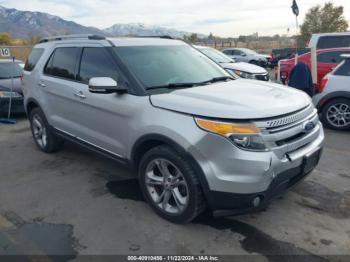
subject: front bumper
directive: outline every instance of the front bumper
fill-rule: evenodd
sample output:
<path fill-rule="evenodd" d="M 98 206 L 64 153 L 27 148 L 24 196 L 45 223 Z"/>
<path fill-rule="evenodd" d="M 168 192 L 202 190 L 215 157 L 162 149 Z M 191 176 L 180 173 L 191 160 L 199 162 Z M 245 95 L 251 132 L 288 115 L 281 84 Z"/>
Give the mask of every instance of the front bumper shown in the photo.
<path fill-rule="evenodd" d="M 305 171 L 304 167 L 305 157 L 322 149 L 324 140 L 324 132 L 321 123 L 318 123 L 312 132 L 303 136 L 303 138 L 294 142 L 290 140 L 288 145 L 284 145 L 267 152 L 257 152 L 245 151 L 237 148 L 227 139 L 214 134 L 208 134 L 196 144 L 195 149 L 191 152 L 202 169 L 209 187 L 205 191 L 208 203 L 210 207 L 213 211 L 229 210 L 234 209 L 237 214 L 245 210 L 257 209 L 252 206 L 252 199 L 257 196 L 261 196 L 263 201 L 259 205 L 259 207 L 266 205 L 275 196 L 279 195 L 287 190 L 308 175 L 312 170 Z"/>
<path fill-rule="evenodd" d="M 24 98 L 21 96 L 18 95 L 13 97 L 12 98 L 11 113 L 15 113 L 20 114 L 25 113 L 24 104 Z M 8 112 L 10 99 L 9 97 L 0 97 L 0 114 L 4 114 Z"/>
<path fill-rule="evenodd" d="M 267 207 L 272 200 L 284 194 L 300 182 L 310 174 L 319 162 L 323 149 L 318 147 L 315 153 L 317 156 L 316 161 L 311 169 L 306 169 L 306 162 L 304 162 L 299 166 L 285 171 L 277 175 L 277 176 L 271 183 L 266 191 L 252 194 L 238 194 L 215 191 L 209 191 L 207 195 L 207 199 L 215 216 L 221 216 L 236 215 L 244 213 L 260 211 Z M 254 200 L 258 198 L 259 199 L 259 203 L 254 204 Z"/>

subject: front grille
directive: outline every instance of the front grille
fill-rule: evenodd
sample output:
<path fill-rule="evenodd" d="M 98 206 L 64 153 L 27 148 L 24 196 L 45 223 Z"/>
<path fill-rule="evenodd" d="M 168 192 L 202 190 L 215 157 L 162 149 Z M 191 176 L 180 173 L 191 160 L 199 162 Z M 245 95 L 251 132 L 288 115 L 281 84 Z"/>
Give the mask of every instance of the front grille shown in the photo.
<path fill-rule="evenodd" d="M 310 106 L 294 113 L 280 117 L 265 120 L 256 122 L 256 124 L 262 131 L 262 135 L 268 147 L 274 151 L 278 155 L 282 158 L 286 154 L 297 150 L 306 146 L 316 139 L 320 132 L 321 126 L 320 128 L 317 112 L 311 104 Z M 315 128 L 311 130 L 305 130 L 305 123 L 309 122 L 314 122 Z"/>
<path fill-rule="evenodd" d="M 278 128 L 282 128 L 282 127 L 299 121 L 304 119 L 305 118 L 310 115 L 314 115 L 316 113 L 316 109 L 311 105 L 309 105 L 309 106 L 301 110 L 284 116 L 265 120 L 266 121 L 260 121 L 256 122 L 257 126 L 261 128 L 271 129 Z"/>
<path fill-rule="evenodd" d="M 259 75 L 255 75 L 255 79 L 257 80 L 264 81 L 269 81 L 270 79 L 269 74 L 257 74 Z"/>

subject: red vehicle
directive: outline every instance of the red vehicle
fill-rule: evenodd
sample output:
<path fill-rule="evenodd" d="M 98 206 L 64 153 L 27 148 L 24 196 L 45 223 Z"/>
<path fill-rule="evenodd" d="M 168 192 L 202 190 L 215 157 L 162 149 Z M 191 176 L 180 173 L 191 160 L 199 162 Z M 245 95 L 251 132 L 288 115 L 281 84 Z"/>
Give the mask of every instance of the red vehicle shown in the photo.
<path fill-rule="evenodd" d="M 317 87 L 321 82 L 321 81 L 325 75 L 332 71 L 344 58 L 341 57 L 342 54 L 350 54 L 350 48 L 332 48 L 330 49 L 318 49 L 317 52 Z M 283 60 L 280 61 L 280 78 L 283 83 L 287 82 L 290 74 L 295 64 L 295 58 L 291 58 L 293 59 Z M 298 62 L 302 62 L 308 65 L 311 70 L 311 53 L 309 52 L 298 57 Z"/>

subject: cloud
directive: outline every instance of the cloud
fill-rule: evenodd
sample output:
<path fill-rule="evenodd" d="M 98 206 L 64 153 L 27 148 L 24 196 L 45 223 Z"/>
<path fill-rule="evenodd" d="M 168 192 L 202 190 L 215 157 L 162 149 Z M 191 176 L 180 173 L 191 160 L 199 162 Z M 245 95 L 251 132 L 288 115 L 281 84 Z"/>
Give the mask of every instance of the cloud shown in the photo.
<path fill-rule="evenodd" d="M 292 13 L 291 8 L 292 0 L 252 0 L 248 1 L 232 0 L 221 1 L 209 0 L 149 0 L 145 1 L 127 0 L 83 0 L 79 1 L 63 0 L 13 0 L 9 1 L 0 0 L 0 5 L 10 8 L 15 8 L 20 10 L 39 11 L 48 13 L 89 26 L 94 26 L 100 28 L 105 28 L 117 23 L 143 23 L 168 27 L 183 30 L 207 34 L 212 31 L 215 35 L 228 36 L 237 36 L 241 34 L 250 34 L 256 32 L 260 34 L 282 34 L 287 32 L 287 28 L 295 28 L 295 18 Z M 324 0 L 298 0 L 301 12 L 300 21 L 304 16 L 306 11 L 315 4 L 323 4 Z M 350 19 L 350 2 L 347 0 L 333 0 L 335 5 L 343 5 L 348 19 Z"/>

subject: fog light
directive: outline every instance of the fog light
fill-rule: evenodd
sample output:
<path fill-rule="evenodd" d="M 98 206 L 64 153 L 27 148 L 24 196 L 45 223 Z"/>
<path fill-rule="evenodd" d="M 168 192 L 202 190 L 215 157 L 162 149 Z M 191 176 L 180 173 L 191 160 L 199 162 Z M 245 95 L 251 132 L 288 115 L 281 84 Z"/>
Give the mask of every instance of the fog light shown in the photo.
<path fill-rule="evenodd" d="M 257 207 L 261 204 L 262 198 L 263 197 L 258 196 L 256 197 L 252 200 L 252 203 L 253 207 Z"/>

